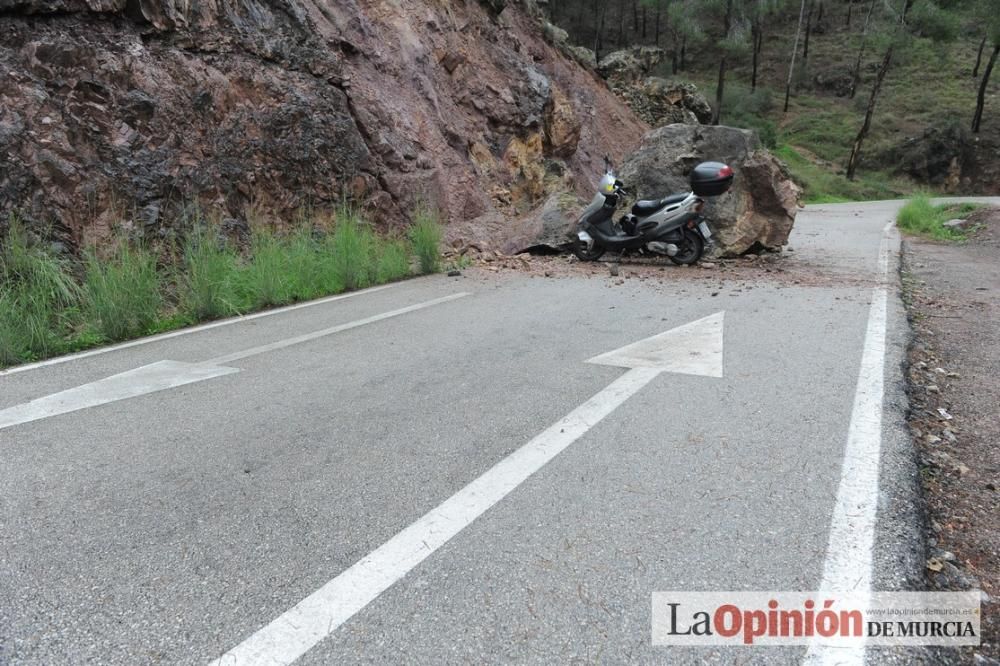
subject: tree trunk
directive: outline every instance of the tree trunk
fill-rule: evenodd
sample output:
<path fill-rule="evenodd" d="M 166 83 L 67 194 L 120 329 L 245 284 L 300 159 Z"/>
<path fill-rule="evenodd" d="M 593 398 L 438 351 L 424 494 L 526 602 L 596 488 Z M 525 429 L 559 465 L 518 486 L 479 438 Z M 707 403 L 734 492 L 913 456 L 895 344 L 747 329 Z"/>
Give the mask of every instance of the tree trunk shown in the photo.
<path fill-rule="evenodd" d="M 821 22 L 823 18 L 824 8 L 824 4 L 823 0 L 820 0 L 819 5 L 819 9 L 816 21 L 817 28 Z"/>
<path fill-rule="evenodd" d="M 846 23 L 845 27 L 849 30 L 851 26 L 852 15 L 853 9 L 853 1 L 848 1 L 848 8 L 846 16 Z"/>
<path fill-rule="evenodd" d="M 751 90 L 755 91 L 757 86 L 758 72 L 758 67 L 763 39 L 763 26 L 759 24 L 755 24 L 752 28 L 752 69 Z"/>
<path fill-rule="evenodd" d="M 890 45 L 886 52 L 873 85 L 863 124 L 854 142 L 847 167 L 846 175 L 849 180 L 854 179 L 864 140 L 869 132 L 876 104 L 883 82 L 892 60 L 894 47 Z"/>
<path fill-rule="evenodd" d="M 681 41 L 680 58 L 680 71 L 686 71 L 686 36 L 684 36 Z"/>
<path fill-rule="evenodd" d="M 639 33 L 639 15 L 638 0 L 632 0 L 633 18 L 633 33 Z"/>
<path fill-rule="evenodd" d="M 804 43 L 803 64 L 807 64 L 808 59 L 812 22 L 812 18 L 814 7 L 814 0 L 810 0 L 809 5 L 808 14 L 806 20 L 806 29 Z"/>
<path fill-rule="evenodd" d="M 721 113 L 724 89 L 726 69 L 727 65 L 727 57 L 724 53 L 720 61 L 718 76 L 716 95 L 716 102 L 711 123 L 713 125 L 719 125 L 721 120 Z"/>
<path fill-rule="evenodd" d="M 625 0 L 619 0 L 618 7 L 619 20 L 618 25 L 618 32 L 616 42 L 616 48 L 622 48 L 624 36 L 625 12 Z"/>
<path fill-rule="evenodd" d="M 867 40 L 867 35 L 871 17 L 875 6 L 876 0 L 871 0 L 865 21 L 862 36 L 862 40 L 854 68 L 852 72 L 852 82 L 849 95 L 850 100 L 855 97 L 858 85 L 860 81 L 860 72 L 862 61 L 866 46 Z"/>
<path fill-rule="evenodd" d="M 659 5 L 657 5 L 655 17 L 655 45 L 659 47 L 660 35 L 660 9 Z"/>
<path fill-rule="evenodd" d="M 716 104 L 713 110 L 712 125 L 720 125 L 726 71 L 727 65 L 727 54 L 724 49 L 720 60 L 716 94 Z M 724 19 L 724 30 L 722 36 L 723 40 L 727 39 L 731 31 L 734 0 L 727 0 L 726 11 Z"/>
<path fill-rule="evenodd" d="M 987 35 L 984 35 L 979 46 L 976 61 L 974 68 L 972 72 L 972 77 L 977 78 L 979 74 L 979 70 L 981 65 L 982 57 L 987 40 Z"/>
<path fill-rule="evenodd" d="M 758 26 L 755 18 L 751 23 L 751 49 L 752 53 L 751 76 L 751 91 L 755 91 L 756 87 L 757 69 L 758 65 L 757 58 L 757 34 Z"/>
<path fill-rule="evenodd" d="M 600 55 L 602 44 L 602 35 L 604 27 L 607 10 L 607 4 L 605 3 L 602 8 L 596 34 L 594 51 L 595 53 L 595 61 L 600 62 Z"/>
<path fill-rule="evenodd" d="M 798 44 L 802 29 L 803 18 L 805 12 L 806 0 L 801 0 L 800 13 L 788 71 L 784 104 L 784 112 L 788 112 L 789 104 L 790 92 L 792 84 L 794 71 L 795 60 L 798 48 Z"/>
<path fill-rule="evenodd" d="M 994 67 L 1000 52 L 1000 41 L 994 47 L 992 54 L 986 66 L 979 88 L 977 100 L 977 105 L 972 125 L 972 131 L 979 134 L 987 87 Z"/>
<path fill-rule="evenodd" d="M 641 13 L 641 22 L 642 24 L 641 33 L 643 41 L 645 41 L 647 37 L 647 17 L 646 6 L 642 4 Z"/>

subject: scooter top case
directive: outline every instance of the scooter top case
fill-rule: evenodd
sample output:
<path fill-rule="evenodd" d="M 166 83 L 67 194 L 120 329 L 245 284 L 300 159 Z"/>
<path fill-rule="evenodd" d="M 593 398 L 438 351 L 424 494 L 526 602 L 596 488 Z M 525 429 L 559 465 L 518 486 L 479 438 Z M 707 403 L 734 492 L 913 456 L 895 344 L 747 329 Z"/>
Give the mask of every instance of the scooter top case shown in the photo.
<path fill-rule="evenodd" d="M 705 197 L 719 196 L 729 190 L 735 176 L 732 168 L 720 162 L 704 162 L 695 166 L 689 177 L 692 191 L 696 196 Z"/>

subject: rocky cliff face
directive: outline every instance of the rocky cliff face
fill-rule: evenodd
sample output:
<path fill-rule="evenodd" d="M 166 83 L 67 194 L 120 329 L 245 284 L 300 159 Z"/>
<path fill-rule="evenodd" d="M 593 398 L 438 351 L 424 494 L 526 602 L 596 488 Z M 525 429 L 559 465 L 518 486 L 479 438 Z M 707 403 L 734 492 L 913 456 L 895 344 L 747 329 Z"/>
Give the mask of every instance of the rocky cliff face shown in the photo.
<path fill-rule="evenodd" d="M 153 232 L 162 230 L 184 202 L 197 201 L 239 218 L 249 204 L 288 216 L 299 207 L 324 207 L 345 199 L 363 203 L 379 221 L 400 223 L 420 200 L 439 206 L 452 224 L 452 234 L 475 232 L 474 220 L 484 220 L 491 233 L 503 236 L 502 222 L 541 205 L 553 191 L 569 189 L 589 195 L 605 154 L 618 159 L 637 146 L 647 127 L 593 74 L 547 42 L 536 18 L 522 3 L 425 0 L 0 0 L 0 215 L 16 209 L 35 223 L 52 225 L 73 244 L 107 235 L 112 220 L 123 211 Z"/>

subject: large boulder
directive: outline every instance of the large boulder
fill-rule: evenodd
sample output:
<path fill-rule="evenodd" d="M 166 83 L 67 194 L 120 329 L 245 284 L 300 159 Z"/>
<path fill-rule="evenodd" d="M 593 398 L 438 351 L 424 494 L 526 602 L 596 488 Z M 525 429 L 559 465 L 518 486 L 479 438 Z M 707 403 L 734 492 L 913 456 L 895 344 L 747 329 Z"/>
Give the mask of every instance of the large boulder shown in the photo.
<path fill-rule="evenodd" d="M 814 76 L 813 81 L 815 88 L 827 92 L 831 93 L 839 97 L 845 97 L 849 96 L 853 83 L 853 75 L 849 70 L 833 69 L 819 72 Z"/>
<path fill-rule="evenodd" d="M 654 127 L 677 123 L 697 124 L 701 123 L 706 124 L 711 121 L 712 109 L 706 98 L 700 93 L 695 85 L 690 83 L 673 82 L 657 77 L 648 77 L 639 81 L 616 80 L 611 84 L 614 92 L 624 99 L 631 109 L 645 121 Z"/>
<path fill-rule="evenodd" d="M 645 135 L 639 150 L 624 160 L 618 176 L 643 199 L 662 197 L 669 193 L 690 190 L 688 176 L 693 167 L 702 161 L 720 161 L 730 165 L 736 174 L 731 192 L 707 200 L 706 212 L 716 237 L 715 256 L 736 256 L 750 251 L 777 250 L 786 243 L 798 209 L 799 188 L 793 182 L 785 166 L 761 145 L 754 131 L 726 127 L 674 124 L 655 129 Z"/>
<path fill-rule="evenodd" d="M 958 191 L 974 167 L 973 139 L 964 127 L 952 126 L 927 128 L 920 136 L 908 138 L 900 143 L 877 152 L 872 158 L 865 160 L 866 164 L 876 168 L 891 169 L 896 173 L 912 177 L 919 182 L 941 187 L 950 192 Z"/>
<path fill-rule="evenodd" d="M 662 48 L 645 46 L 635 46 L 610 53 L 601 59 L 597 66 L 597 72 L 607 80 L 632 80 L 644 77 L 650 74 L 657 65 L 665 58 L 666 53 Z"/>
<path fill-rule="evenodd" d="M 567 44 L 563 48 L 564 54 L 576 61 L 580 65 L 588 69 L 595 69 L 597 65 L 596 56 L 595 52 L 587 47 L 577 46 Z"/>
<path fill-rule="evenodd" d="M 507 230 L 508 238 L 500 246 L 501 251 L 508 254 L 514 254 L 526 251 L 561 249 L 568 245 L 570 235 L 585 204 L 582 200 L 572 193 L 564 192 L 550 195 L 539 208 L 512 221 Z"/>

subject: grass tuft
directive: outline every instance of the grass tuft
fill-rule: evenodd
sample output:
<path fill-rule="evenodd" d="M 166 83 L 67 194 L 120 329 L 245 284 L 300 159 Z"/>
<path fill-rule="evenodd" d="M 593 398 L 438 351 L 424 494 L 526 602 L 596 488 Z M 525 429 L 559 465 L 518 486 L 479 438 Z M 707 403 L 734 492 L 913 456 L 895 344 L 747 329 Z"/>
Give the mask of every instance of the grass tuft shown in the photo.
<path fill-rule="evenodd" d="M 132 247 L 128 242 L 119 242 L 108 259 L 102 259 L 92 250 L 87 253 L 85 261 L 84 296 L 84 310 L 89 326 L 110 341 L 117 341 L 146 334 L 158 319 L 163 301 L 160 290 L 160 280 L 157 272 L 155 255 L 145 249 Z"/>
<path fill-rule="evenodd" d="M 287 273 L 285 249 L 284 245 L 274 230 L 265 226 L 258 226 L 253 229 L 251 237 L 251 259 L 242 267 L 237 280 L 237 292 L 242 303 L 249 311 L 287 303 L 290 299 L 291 290 Z"/>
<path fill-rule="evenodd" d="M 974 204 L 952 204 L 934 205 L 927 194 L 918 194 L 910 199 L 899 212 L 897 218 L 897 223 L 900 228 L 909 232 L 934 238 L 940 240 L 959 240 L 964 238 L 965 234 L 959 229 L 943 226 L 950 219 L 963 218 L 976 209 Z"/>
<path fill-rule="evenodd" d="M 189 233 L 185 240 L 183 250 L 183 274 L 180 281 L 181 292 L 180 299 L 181 308 L 193 321 L 210 320 L 235 314 L 239 307 L 235 291 L 238 268 L 238 254 L 224 243 L 220 243 L 216 236 L 207 226 L 200 225 Z"/>
<path fill-rule="evenodd" d="M 382 284 L 407 277 L 411 273 L 410 258 L 410 248 L 408 243 L 401 239 L 385 239 L 379 245 L 375 271 L 375 283 Z"/>
<path fill-rule="evenodd" d="M 443 239 L 443 228 L 436 212 L 425 206 L 419 206 L 414 216 L 414 223 L 410 230 L 410 238 L 419 263 L 420 271 L 425 274 L 437 272 L 440 268 L 440 246 Z"/>
<path fill-rule="evenodd" d="M 337 213 L 334 231 L 325 239 L 324 252 L 330 260 L 329 278 L 334 285 L 339 285 L 340 289 L 355 289 L 365 287 L 371 284 L 375 271 L 374 258 L 376 249 L 376 236 L 355 211 L 344 207 Z"/>
<path fill-rule="evenodd" d="M 0 364 L 7 365 L 56 353 L 73 324 L 73 315 L 78 314 L 79 290 L 70 273 L 68 264 L 32 240 L 18 218 L 11 215 L 5 236 L 0 244 Z"/>

